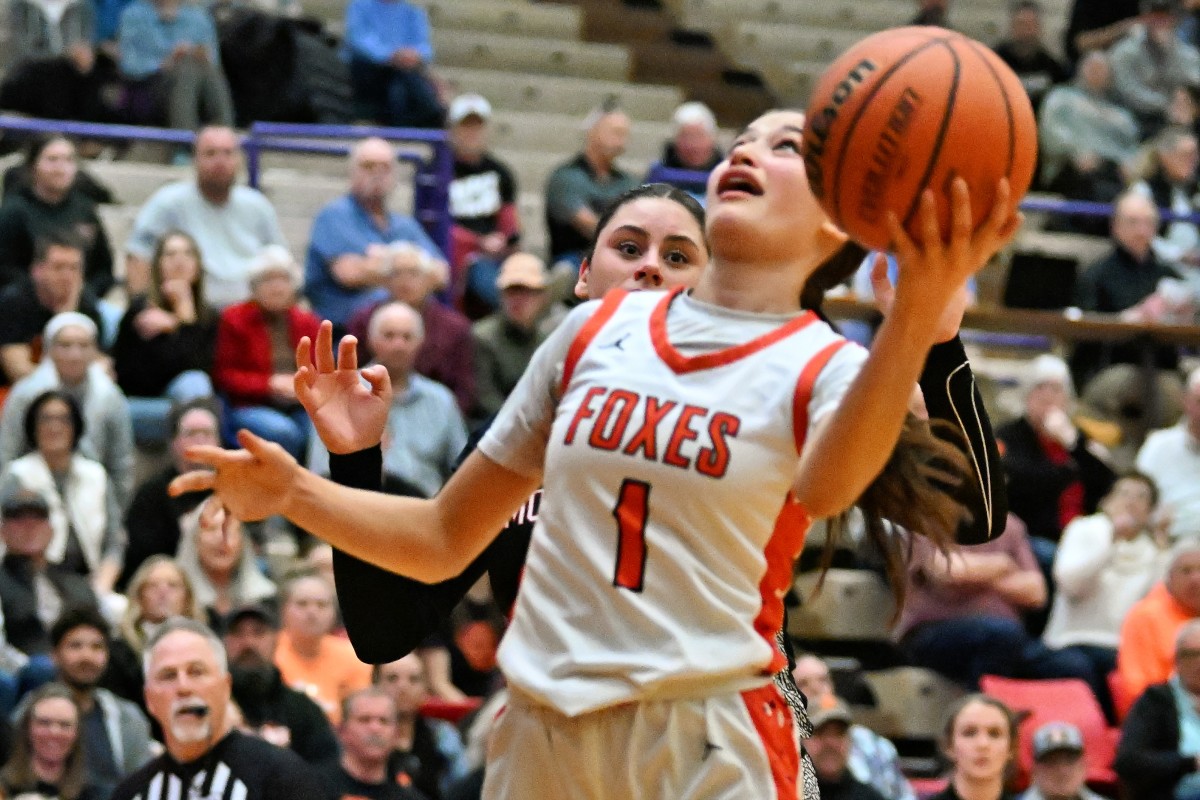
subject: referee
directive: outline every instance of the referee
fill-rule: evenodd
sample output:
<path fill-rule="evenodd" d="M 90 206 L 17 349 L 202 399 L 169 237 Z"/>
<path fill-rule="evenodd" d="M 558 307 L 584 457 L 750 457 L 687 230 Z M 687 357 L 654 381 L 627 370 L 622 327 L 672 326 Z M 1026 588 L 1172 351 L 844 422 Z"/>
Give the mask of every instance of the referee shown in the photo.
<path fill-rule="evenodd" d="M 234 730 L 228 712 L 231 702 L 231 682 L 222 643 L 208 627 L 191 619 L 173 618 L 147 644 L 145 667 L 145 699 L 150 713 L 161 726 L 167 751 L 128 777 L 115 789 L 111 800 L 327 800 L 317 775 L 294 753 Z"/>

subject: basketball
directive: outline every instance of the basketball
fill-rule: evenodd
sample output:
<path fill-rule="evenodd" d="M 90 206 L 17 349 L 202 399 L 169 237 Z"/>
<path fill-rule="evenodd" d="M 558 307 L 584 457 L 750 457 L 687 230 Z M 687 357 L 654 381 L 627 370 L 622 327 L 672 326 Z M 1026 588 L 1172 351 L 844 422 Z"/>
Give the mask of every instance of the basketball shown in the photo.
<path fill-rule="evenodd" d="M 971 193 L 973 221 L 976 226 L 989 214 L 998 179 L 1008 176 L 1013 204 L 1022 199 L 1032 181 L 1037 155 L 1037 130 L 1032 106 L 1017 76 L 988 47 L 963 35 L 942 28 L 914 26 L 887 30 L 867 37 L 837 58 L 818 80 L 807 111 L 803 151 L 809 184 L 822 206 L 836 224 L 861 244 L 880 251 L 888 248 L 887 211 L 894 212 L 915 241 L 921 241 L 918 210 L 921 193 L 928 186 L 936 192 L 942 239 L 948 239 L 950 218 L 949 189 L 953 178 L 964 177 Z"/>

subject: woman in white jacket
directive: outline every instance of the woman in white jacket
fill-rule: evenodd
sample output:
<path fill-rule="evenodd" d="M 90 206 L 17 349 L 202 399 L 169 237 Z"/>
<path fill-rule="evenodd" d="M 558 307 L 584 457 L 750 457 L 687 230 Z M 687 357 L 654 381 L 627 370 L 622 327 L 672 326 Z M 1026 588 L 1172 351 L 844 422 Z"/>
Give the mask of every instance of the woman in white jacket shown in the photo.
<path fill-rule="evenodd" d="M 1130 608 L 1163 576 L 1168 555 L 1169 542 L 1165 528 L 1154 523 L 1154 510 L 1157 503 L 1157 490 L 1151 478 L 1139 473 L 1130 473 L 1119 479 L 1102 502 L 1099 513 L 1074 519 L 1064 531 L 1053 566 L 1053 574 L 1057 591 L 1043 639 L 1052 648 L 1075 648 L 1087 656 L 1101 674 L 1110 674 L 1115 668 L 1121 625 Z M 1113 713 L 1112 699 L 1106 696 L 1098 698 L 1111 720 Z"/>
<path fill-rule="evenodd" d="M 64 312 L 53 317 L 44 328 L 43 339 L 46 356 L 32 373 L 14 385 L 0 416 L 0 468 L 34 449 L 27 439 L 23 427 L 25 413 L 33 399 L 49 389 L 61 389 L 69 392 L 80 406 L 86 429 L 80 439 L 80 452 L 103 465 L 110 479 L 120 508 L 125 509 L 131 496 L 134 473 L 134 442 L 128 400 L 98 360 L 97 338 L 98 331 L 94 322 L 85 315 L 75 312 Z"/>
<path fill-rule="evenodd" d="M 98 597 L 109 595 L 122 568 L 126 537 L 112 484 L 103 465 L 80 454 L 79 445 L 86 426 L 79 405 L 71 394 L 61 389 L 52 389 L 37 395 L 24 414 L 24 432 L 31 452 L 7 464 L 0 478 L 0 488 L 6 489 L 13 483 L 37 492 L 47 499 L 53 535 L 46 552 L 49 561 L 89 577 Z"/>

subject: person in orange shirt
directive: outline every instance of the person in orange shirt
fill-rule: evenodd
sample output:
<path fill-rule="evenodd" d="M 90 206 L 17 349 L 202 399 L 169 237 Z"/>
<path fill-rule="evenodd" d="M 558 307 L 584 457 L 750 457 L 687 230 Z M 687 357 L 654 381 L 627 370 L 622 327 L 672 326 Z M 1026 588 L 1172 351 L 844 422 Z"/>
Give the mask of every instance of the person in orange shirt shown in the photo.
<path fill-rule="evenodd" d="M 1188 621 L 1200 616 L 1200 540 L 1189 538 L 1176 545 L 1169 562 L 1165 579 L 1153 587 L 1146 596 L 1130 609 L 1121 628 L 1117 665 L 1118 691 L 1114 699 L 1119 713 L 1123 718 L 1134 702 L 1148 686 L 1166 681 L 1174 670 L 1174 643 L 1180 628 Z"/>
<path fill-rule="evenodd" d="M 351 644 L 346 640 L 332 635 L 336 615 L 334 587 L 323 577 L 316 574 L 304 574 L 286 581 L 282 590 L 281 628 L 275 653 L 275 662 L 286 684 L 306 694 L 319 705 L 335 726 L 341 722 L 341 702 L 352 693 L 371 684 L 371 667 L 358 659 Z"/>

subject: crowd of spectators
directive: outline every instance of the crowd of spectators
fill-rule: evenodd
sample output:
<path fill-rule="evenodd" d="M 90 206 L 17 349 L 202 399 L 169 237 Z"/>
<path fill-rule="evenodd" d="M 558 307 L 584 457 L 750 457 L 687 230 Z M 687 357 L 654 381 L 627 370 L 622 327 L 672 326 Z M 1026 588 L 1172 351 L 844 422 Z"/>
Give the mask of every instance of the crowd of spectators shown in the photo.
<path fill-rule="evenodd" d="M 168 0 L 11 0 L 11 37 L 17 55 L 0 87 L 0 107 L 46 117 L 159 124 L 198 131 L 191 151 L 174 154 L 193 174 L 156 191 L 139 210 L 128 240 L 113 247 L 97 209 L 114 195 L 80 168 L 79 145 L 60 135 L 38 138 L 6 178 L 0 213 L 0 521 L 1 718 L 13 718 L 0 785 L 9 794 L 52 785 L 62 797 L 106 800 L 123 778 L 179 745 L 162 693 L 170 678 L 148 668 L 185 650 L 231 680 L 205 688 L 202 716 L 296 753 L 319 774 L 305 791 L 414 800 L 468 797 L 480 778 L 480 733 L 423 714 L 435 700 L 460 708 L 504 696 L 493 656 L 505 623 L 480 590 L 414 655 L 373 669 L 357 659 L 340 626 L 326 547 L 287 573 L 270 560 L 270 531 L 225 519 L 200 493 L 169 498 L 166 484 L 189 468 L 187 446 L 225 442 L 241 427 L 279 443 L 318 473 L 330 462 L 297 400 L 292 380 L 296 343 L 330 319 L 336 336 L 355 335 L 363 361 L 385 367 L 395 391 L 382 453 L 387 491 L 431 497 L 449 476 L 472 431 L 498 410 L 540 344 L 559 322 L 605 204 L 643 179 L 622 165 L 631 118 L 611 99 L 581 119 L 579 151 L 552 171 L 544 188 L 548 252 L 525 249 L 516 175 L 490 148 L 493 105 L 472 91 L 446 98 L 436 77 L 428 16 L 418 5 L 394 0 L 350 0 L 341 51 L 355 119 L 446 130 L 455 165 L 448 191 L 453 222 L 446 250 L 394 202 L 400 176 L 396 148 L 378 137 L 356 142 L 349 155 L 346 191 L 315 214 L 307 243 L 287 242 L 271 200 L 241 182 L 242 159 L 220 6 Z M 1125 724 L 1115 769 L 1137 797 L 1200 796 L 1200 720 L 1195 716 L 1200 605 L 1200 370 L 1184 378 L 1178 348 L 1107 342 L 1027 364 L 1021 415 L 998 426 L 1011 513 L 1004 535 L 983 546 L 942 554 L 913 536 L 908 597 L 894 632 L 899 654 L 974 691 L 985 675 L 1083 680 L 1112 724 Z M 1115 203 L 1108 225 L 1072 216 L 1065 225 L 1111 237 L 1112 251 L 1078 275 L 1074 304 L 1132 322 L 1193 322 L 1200 295 L 1200 232 L 1187 217 L 1200 201 L 1200 2 L 1074 3 L 1063 60 L 1045 42 L 1038 2 L 1019 0 L 996 51 L 1018 73 L 1040 116 L 1040 187 L 1068 198 Z M 801 656 L 793 675 L 809 700 L 814 731 L 809 748 L 824 797 L 913 799 L 892 744 L 855 721 L 820 658 Z M 1015 719 L 1003 705 L 971 695 L 954 709 L 942 745 L 951 764 L 949 794 L 998 786 L 1016 743 Z M 1093 799 L 1082 785 L 1083 736 L 1061 723 L 1034 735 L 1031 800 Z M 650 170 L 708 171 L 723 157 L 716 117 L 703 103 L 685 102 L 672 114 L 673 135 Z M 945 0 L 925 0 L 916 23 L 954 25 L 954 11 Z M 138 474 L 137 453 L 159 463 Z M 49 725 L 71 735 L 48 740 Z"/>
<path fill-rule="evenodd" d="M 23 792 L 31 780 L 89 800 L 103 800 L 158 752 L 152 738 L 173 747 L 169 720 L 156 712 L 144 661 L 155 634 L 173 618 L 187 618 L 220 636 L 232 681 L 230 722 L 246 733 L 294 751 L 321 770 L 306 796 L 337 797 L 371 788 L 435 800 L 471 778 L 456 725 L 420 714 L 428 700 L 464 703 L 499 688 L 494 660 L 503 621 L 460 620 L 404 663 L 371 673 L 340 632 L 327 548 L 319 548 L 290 576 L 270 562 L 263 534 L 203 505 L 204 493 L 169 498 L 169 480 L 191 467 L 184 452 L 190 444 L 222 442 L 237 427 L 256 429 L 320 468 L 324 453 L 293 393 L 294 350 L 300 337 L 317 335 L 316 307 L 362 337 L 365 357 L 387 368 L 396 393 L 384 455 L 387 489 L 430 496 L 442 486 L 466 443 L 468 426 L 499 404 L 557 315 L 541 260 L 516 250 L 517 236 L 486 252 L 509 255 L 493 277 L 498 305 L 478 327 L 448 300 L 451 271 L 446 258 L 416 221 L 387 207 L 397 180 L 397 153 L 382 139 L 363 140 L 351 152 L 348 193 L 318 214 L 309 248 L 309 278 L 285 246 L 275 210 L 262 194 L 239 183 L 241 151 L 231 128 L 202 127 L 192 150 L 193 177 L 162 188 L 142 208 L 125 243 L 125 279 L 116 293 L 109 245 L 95 206 L 106 189 L 81 176 L 73 143 L 58 135 L 34 141 L 0 213 L 5 391 L 0 420 L 0 612 L 5 620 L 0 665 L 0 717 L 13 716 L 12 739 L 0 737 L 0 761 L 14 755 L 3 785 Z M 37 726 L 62 716 L 62 757 L 30 773 L 31 752 L 45 747 Z M 473 213 L 482 236 L 499 215 Z"/>
<path fill-rule="evenodd" d="M 943 554 L 912 536 L 908 592 L 892 634 L 902 661 L 931 669 L 970 692 L 979 691 L 987 675 L 1026 680 L 1071 678 L 1085 683 L 1121 742 L 1111 766 L 1128 797 L 1198 797 L 1200 727 L 1195 713 L 1200 530 L 1196 525 L 1200 374 L 1188 349 L 1133 339 L 1074 344 L 1062 355 L 1040 355 L 1021 366 L 1021 412 L 996 426 L 1011 513 L 1004 535 L 985 545 Z M 1068 305 L 1135 325 L 1195 324 L 1200 298 L 1200 235 L 1193 219 L 1200 197 L 1196 99 L 1200 90 L 1200 2 L 1074 2 L 1066 33 L 1066 60 L 1058 59 L 1042 37 L 1042 8 L 1034 1 L 1010 5 L 1010 31 L 995 49 L 1021 78 L 1039 116 L 1040 188 L 1070 199 L 1113 203 L 1111 218 L 1068 216 L 1051 221 L 1046 227 L 1108 237 L 1111 247 L 1098 261 L 1080 264 Z M 904 795 L 883 773 L 870 771 L 862 754 L 872 750 L 854 723 L 854 707 L 829 698 L 813 705 L 813 758 L 824 796 L 868 797 L 860 782 L 891 798 Z M 941 746 L 953 765 L 944 797 L 1007 798 L 1018 721 L 996 703 L 967 700 L 967 736 L 1005 743 L 992 757 L 971 743 L 972 761 L 959 761 L 952 723 Z M 1095 776 L 1085 765 L 1085 738 L 1075 726 L 1059 721 L 1024 739 L 1033 756 L 1027 798 L 1091 799 L 1100 796 L 1084 785 Z M 796 679 L 811 699 L 829 695 L 818 679 L 829 668 L 808 656 L 797 663 Z M 954 10 L 947 2 L 920 2 L 917 24 L 954 25 Z"/>
<path fill-rule="evenodd" d="M 984 674 L 1027 679 L 1073 676 L 1089 684 L 1111 725 L 1123 725 L 1115 768 L 1130 797 L 1197 797 L 1193 677 L 1197 575 L 1196 475 L 1198 371 L 1183 372 L 1188 352 L 1144 340 L 1079 343 L 1063 360 L 1046 354 L 1025 367 L 1021 416 L 997 427 L 1013 516 L 1006 534 L 988 545 L 947 556 L 925 550 L 916 537 L 909 595 L 896 630 L 897 642 L 910 662 L 932 668 L 973 691 Z M 1077 216 L 1056 219 L 1050 227 L 1110 237 L 1111 250 L 1095 263 L 1081 263 L 1070 305 L 1134 324 L 1196 323 L 1200 240 L 1194 220 L 1198 196 L 1197 93 L 1200 88 L 1200 3 L 1170 0 L 1073 4 L 1065 35 L 1066 60 L 1058 60 L 1042 38 L 1040 6 L 1034 1 L 1011 5 L 1010 31 L 995 49 L 1021 78 L 1039 116 L 1041 188 L 1070 199 L 1114 203 L 1111 219 Z M 1081 776 L 1072 790 L 1036 787 L 1041 778 L 1066 780 L 1072 768 L 1067 759 L 1046 771 L 1041 751 L 1083 753 L 1083 738 L 1065 728 L 1052 735 L 1068 745 L 1057 749 L 1035 739 L 1034 797 L 1086 797 Z M 922 21 L 954 25 L 953 10 L 943 2 L 921 5 Z"/>
<path fill-rule="evenodd" d="M 162 678 L 154 669 L 157 642 L 174 630 L 207 631 L 228 696 L 222 701 L 231 729 L 295 753 L 314 769 L 315 781 L 295 797 L 338 798 L 363 786 L 395 787 L 395 796 L 416 800 L 449 797 L 471 776 L 462 735 L 453 723 L 424 714 L 436 685 L 448 686 L 457 708 L 471 709 L 499 686 L 457 675 L 456 663 L 493 662 L 498 635 L 481 642 L 461 623 L 446 637 L 395 663 L 372 667 L 359 661 L 339 625 L 333 583 L 315 559 L 298 561 L 291 573 L 269 573 L 238 523 L 224 519 L 222 510 L 198 503 L 175 519 L 179 545 L 169 554 L 154 551 L 133 568 L 120 596 L 104 584 L 104 564 L 89 568 L 86 549 L 107 557 L 102 531 L 86 532 L 77 521 L 61 524 L 71 507 L 49 489 L 8 470 L 0 484 L 0 534 L 5 552 L 0 567 L 0 605 L 6 618 L 0 696 L 5 724 L 0 725 L 0 783 L 6 791 L 72 792 L 61 796 L 105 800 L 163 750 L 178 743 L 177 709 L 156 697 Z M 43 444 L 47 460 L 72 451 L 71 398 L 50 392 L 32 412 L 59 444 Z M 197 401 L 176 414 L 180 428 L 203 429 L 213 413 Z M 57 758 L 39 756 L 45 726 L 60 728 Z M 440 684 L 427 676 L 430 669 L 446 671 Z M 187 697 L 203 697 L 193 683 Z M 180 431 L 183 437 L 196 442 L 197 433 Z M 453 673 L 465 691 L 448 682 Z M 104 479 L 97 464 L 93 478 Z"/>

